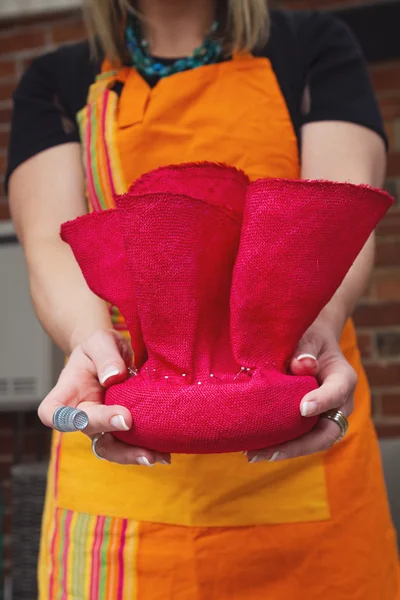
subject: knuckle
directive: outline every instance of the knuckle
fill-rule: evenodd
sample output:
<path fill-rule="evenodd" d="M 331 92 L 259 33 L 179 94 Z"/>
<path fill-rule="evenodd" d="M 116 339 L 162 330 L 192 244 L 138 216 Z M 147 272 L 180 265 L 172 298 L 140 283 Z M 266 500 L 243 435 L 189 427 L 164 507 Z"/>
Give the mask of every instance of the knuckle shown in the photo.
<path fill-rule="evenodd" d="M 98 354 L 99 350 L 102 350 L 105 346 L 108 350 L 111 345 L 115 347 L 115 339 L 110 332 L 103 330 L 98 330 L 91 335 L 82 345 L 85 353 L 91 357 Z"/>
<path fill-rule="evenodd" d="M 93 408 L 93 412 L 89 413 L 89 421 L 91 422 L 92 428 L 94 428 L 98 431 L 103 431 L 110 428 L 107 415 L 108 415 L 107 406 L 100 404 Z"/>
<path fill-rule="evenodd" d="M 109 339 L 109 333 L 102 330 L 97 330 L 99 331 L 94 332 L 90 338 L 88 339 L 95 345 L 96 345 Z"/>
<path fill-rule="evenodd" d="M 347 398 L 351 390 L 350 382 L 349 381 L 347 377 L 346 379 L 342 380 L 337 386 L 337 390 L 336 394 L 339 399 L 343 400 Z"/>

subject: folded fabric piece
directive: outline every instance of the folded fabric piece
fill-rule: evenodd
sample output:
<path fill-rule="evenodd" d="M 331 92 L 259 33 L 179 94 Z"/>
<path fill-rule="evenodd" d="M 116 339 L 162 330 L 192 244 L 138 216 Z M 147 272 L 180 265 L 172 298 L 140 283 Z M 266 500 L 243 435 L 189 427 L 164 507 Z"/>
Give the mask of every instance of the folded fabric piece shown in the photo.
<path fill-rule="evenodd" d="M 297 377 L 288 373 L 288 363 L 301 337 L 338 288 L 373 229 L 393 202 L 387 193 L 369 187 L 319 181 L 259 180 L 251 184 L 243 173 L 231 167 L 206 163 L 164 167 L 143 176 L 117 202 L 117 209 L 84 216 L 62 226 L 62 238 L 70 244 L 91 291 L 119 308 L 127 323 L 136 359 L 137 375 L 107 390 L 105 403 L 125 406 L 132 412 L 133 426 L 129 432 L 119 432 L 115 435 L 125 442 L 163 452 L 188 453 L 217 453 L 259 449 L 284 442 L 308 432 L 318 419 L 301 417 L 299 408 L 302 397 L 319 386 L 314 377 Z"/>

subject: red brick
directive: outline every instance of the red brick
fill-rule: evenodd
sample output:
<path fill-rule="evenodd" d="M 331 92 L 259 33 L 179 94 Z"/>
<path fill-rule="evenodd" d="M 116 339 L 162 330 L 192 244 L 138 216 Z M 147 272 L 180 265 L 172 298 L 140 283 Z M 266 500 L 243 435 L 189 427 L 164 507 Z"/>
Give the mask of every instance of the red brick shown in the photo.
<path fill-rule="evenodd" d="M 388 327 L 396 325 L 400 325 L 400 300 L 399 302 L 395 302 L 371 304 L 359 304 L 354 313 L 354 318 L 355 322 L 358 327 Z"/>
<path fill-rule="evenodd" d="M 0 55 L 5 55 L 8 53 L 12 53 L 34 48 L 45 47 L 45 36 L 44 31 L 33 30 L 28 28 L 25 32 L 12 33 L 8 35 L 2 35 L 0 38 Z"/>
<path fill-rule="evenodd" d="M 387 173 L 388 177 L 399 176 L 400 174 L 400 152 L 393 152 L 388 155 L 387 169 Z"/>
<path fill-rule="evenodd" d="M 387 393 L 382 395 L 381 400 L 382 414 L 385 416 L 400 416 L 400 393 Z"/>
<path fill-rule="evenodd" d="M 9 141 L 9 131 L 0 131 L 0 149 L 2 148 L 7 149 Z"/>
<path fill-rule="evenodd" d="M 395 134 L 394 121 L 392 120 L 390 121 L 385 121 L 384 126 L 385 131 L 388 138 L 389 150 L 395 149 Z"/>
<path fill-rule="evenodd" d="M 380 423 L 376 423 L 375 426 L 377 433 L 380 438 L 389 438 L 400 437 L 400 424 Z"/>
<path fill-rule="evenodd" d="M 376 270 L 374 273 L 373 278 L 375 286 L 375 291 L 377 298 L 384 300 L 389 300 L 400 301 L 400 270 L 389 269 L 384 271 Z"/>
<path fill-rule="evenodd" d="M 394 199 L 395 200 L 395 204 L 392 210 L 395 210 L 396 204 L 398 203 L 399 197 L 399 190 L 400 192 L 399 185 L 399 179 L 397 178 L 387 178 L 385 181 L 384 188 Z"/>
<path fill-rule="evenodd" d="M 12 110 L 9 106 L 8 108 L 0 108 L 0 123 L 9 123 L 11 122 Z"/>
<path fill-rule="evenodd" d="M 400 332 L 378 332 L 376 335 L 376 345 L 378 352 L 379 356 L 384 357 L 394 358 L 398 357 L 400 361 Z"/>
<path fill-rule="evenodd" d="M 52 29 L 52 33 L 53 41 L 57 44 L 62 44 L 68 42 L 81 40 L 87 37 L 87 32 L 85 27 L 82 21 L 77 21 L 67 24 L 55 25 Z"/>
<path fill-rule="evenodd" d="M 8 204 L 4 203 L 0 203 L 0 221 L 3 220 L 8 220 L 10 217 L 9 209 Z"/>
<path fill-rule="evenodd" d="M 378 417 L 381 413 L 381 406 L 380 397 L 379 393 L 373 392 L 371 392 L 371 412 L 373 417 Z"/>
<path fill-rule="evenodd" d="M 377 239 L 376 252 L 376 265 L 381 266 L 400 266 L 400 238 L 395 240 L 381 239 Z"/>
<path fill-rule="evenodd" d="M 395 61 L 393 62 L 386 63 L 383 65 L 379 64 L 370 68 L 371 79 L 375 89 L 379 92 L 380 91 L 391 90 L 397 85 L 394 83 L 400 81 L 400 61 Z"/>
<path fill-rule="evenodd" d="M 400 211 L 392 209 L 384 218 L 377 227 L 376 231 L 379 236 L 390 235 L 395 235 L 400 234 Z"/>
<path fill-rule="evenodd" d="M 0 86 L 0 101 L 9 100 L 10 100 L 14 91 L 16 86 L 16 82 L 9 82 L 7 83 L 1 83 Z"/>
<path fill-rule="evenodd" d="M 358 345 L 362 358 L 369 358 L 372 356 L 373 348 L 373 339 L 371 333 L 358 333 Z"/>
<path fill-rule="evenodd" d="M 79 18 L 81 12 L 79 8 L 74 8 L 74 9 L 58 11 L 55 13 L 51 11 L 47 13 L 32 14 L 27 16 L 12 18 L 0 23 L 0 32 L 5 30 L 9 31 L 10 27 L 17 27 L 21 30 L 21 26 L 25 29 L 32 28 L 31 25 L 50 25 L 53 23 L 59 23 L 72 18 L 72 17 Z"/>
<path fill-rule="evenodd" d="M 365 367 L 368 379 L 372 387 L 396 386 L 400 386 L 400 360 L 398 363 L 384 364 L 380 363 L 366 364 Z"/>
<path fill-rule="evenodd" d="M 382 112 L 383 118 L 387 121 L 400 117 L 400 92 L 393 92 L 382 96 L 378 96 L 379 104 Z"/>
<path fill-rule="evenodd" d="M 16 75 L 16 66 L 15 61 L 7 60 L 0 60 L 0 77 L 12 77 Z"/>

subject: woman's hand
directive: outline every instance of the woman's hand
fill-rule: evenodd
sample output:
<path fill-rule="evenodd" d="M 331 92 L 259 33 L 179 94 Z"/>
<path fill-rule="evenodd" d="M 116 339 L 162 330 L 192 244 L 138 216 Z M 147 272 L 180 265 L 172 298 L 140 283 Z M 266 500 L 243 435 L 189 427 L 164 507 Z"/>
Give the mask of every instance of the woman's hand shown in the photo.
<path fill-rule="evenodd" d="M 304 397 L 299 408 L 304 417 L 319 415 L 331 409 L 340 410 L 346 418 L 351 414 L 353 407 L 353 395 L 357 382 L 357 375 L 344 357 L 340 349 L 335 332 L 329 321 L 322 316 L 317 319 L 303 337 L 291 362 L 291 372 L 295 375 L 312 375 L 317 377 L 321 385 L 318 389 L 311 392 Z M 293 458 L 327 450 L 337 441 L 340 435 L 340 430 L 337 424 L 326 418 L 321 418 L 315 427 L 308 433 L 292 441 L 270 448 L 246 453 L 250 462 L 277 461 Z"/>
<path fill-rule="evenodd" d="M 56 409 L 62 406 L 68 406 L 86 411 L 90 423 L 84 431 L 92 440 L 97 433 L 106 432 L 96 443 L 96 450 L 100 457 L 115 463 L 152 466 L 156 463 L 170 464 L 170 456 L 166 454 L 158 454 L 151 450 L 129 446 L 116 439 L 111 432 L 116 431 L 128 431 L 132 426 L 132 418 L 129 410 L 121 406 L 107 406 L 103 404 L 105 388 L 125 380 L 128 374 L 128 368 L 132 363 L 132 351 L 129 344 L 123 337 L 113 330 L 101 330 L 90 336 L 86 341 L 75 348 L 56 385 L 40 405 L 38 413 L 41 420 L 47 427 L 53 427 L 53 416 Z"/>

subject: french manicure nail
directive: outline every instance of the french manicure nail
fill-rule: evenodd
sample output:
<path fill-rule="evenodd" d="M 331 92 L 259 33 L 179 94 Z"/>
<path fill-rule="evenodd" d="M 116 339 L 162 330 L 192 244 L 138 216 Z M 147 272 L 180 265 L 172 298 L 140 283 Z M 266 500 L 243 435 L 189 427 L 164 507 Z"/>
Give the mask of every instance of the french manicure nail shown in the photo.
<path fill-rule="evenodd" d="M 317 359 L 314 355 L 306 353 L 304 353 L 298 356 L 297 355 L 297 360 L 300 361 L 307 358 L 312 360 L 317 361 Z"/>
<path fill-rule="evenodd" d="M 168 465 L 172 464 L 168 461 L 164 459 L 160 459 L 159 461 L 158 459 L 158 463 L 164 465 Z"/>
<path fill-rule="evenodd" d="M 279 457 L 281 453 L 278 451 L 274 453 L 269 460 L 269 462 L 273 462 L 278 460 L 278 456 Z"/>
<path fill-rule="evenodd" d="M 124 417 L 121 415 L 114 415 L 110 420 L 110 425 L 116 430 L 128 431 L 130 429 L 129 428 L 126 423 Z"/>
<path fill-rule="evenodd" d="M 118 375 L 119 375 L 120 371 L 117 367 L 109 367 L 102 375 L 100 379 L 100 382 L 103 386 L 107 381 L 107 380 Z"/>
<path fill-rule="evenodd" d="M 313 401 L 308 401 L 310 402 L 304 402 L 301 406 L 301 415 L 305 417 L 311 416 L 317 413 L 318 411 L 318 406 L 317 402 Z"/>
<path fill-rule="evenodd" d="M 249 463 L 252 464 L 262 462 L 266 460 L 266 457 L 263 455 L 255 455 L 251 460 L 250 458 Z"/>
<path fill-rule="evenodd" d="M 140 466 L 154 467 L 154 463 L 153 465 L 146 457 L 142 456 L 138 458 L 137 459 L 137 464 L 142 465 Z"/>

